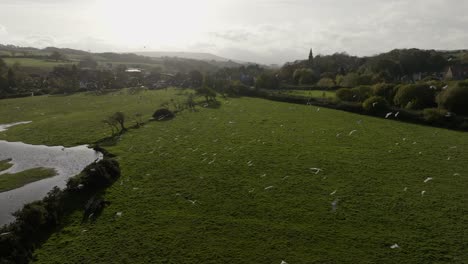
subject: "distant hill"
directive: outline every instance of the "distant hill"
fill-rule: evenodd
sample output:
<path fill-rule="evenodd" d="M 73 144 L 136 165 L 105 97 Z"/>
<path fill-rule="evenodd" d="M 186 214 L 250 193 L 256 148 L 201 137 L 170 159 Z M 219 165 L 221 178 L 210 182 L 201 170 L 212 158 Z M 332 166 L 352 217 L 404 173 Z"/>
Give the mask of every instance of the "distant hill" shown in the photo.
<path fill-rule="evenodd" d="M 230 61 L 229 59 L 212 54 L 208 53 L 192 52 L 175 52 L 153 51 L 149 51 L 147 52 L 132 52 L 135 53 L 135 54 L 145 56 L 157 58 L 169 57 L 173 57 L 191 59 L 199 60 L 212 61 L 212 60 L 221 62 L 225 62 Z"/>

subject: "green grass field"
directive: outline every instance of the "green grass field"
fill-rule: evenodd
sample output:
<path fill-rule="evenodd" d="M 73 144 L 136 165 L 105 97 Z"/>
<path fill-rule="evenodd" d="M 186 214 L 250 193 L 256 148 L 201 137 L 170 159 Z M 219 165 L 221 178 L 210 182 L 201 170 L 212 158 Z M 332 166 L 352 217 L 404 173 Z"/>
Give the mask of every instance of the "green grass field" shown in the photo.
<path fill-rule="evenodd" d="M 11 159 L 6 159 L 8 160 L 0 160 L 0 172 L 8 169 L 14 165 L 10 163 Z"/>
<path fill-rule="evenodd" d="M 54 235 L 35 253 L 38 263 L 279 263 L 283 260 L 289 263 L 464 263 L 468 262 L 467 215 L 468 134 L 464 133 L 403 123 L 327 109 L 248 98 L 222 100 L 220 109 L 200 108 L 198 113 L 184 112 L 171 121 L 147 123 L 143 128 L 130 130 L 109 151 L 117 155 L 122 171 L 122 178 L 106 191 L 105 197 L 112 203 L 94 223 L 81 223 L 83 211 L 76 211 L 67 218 L 64 228 Z M 137 95 L 114 94 L 102 96 L 80 94 L 66 97 L 43 97 L 3 100 L 0 105 L 0 123 L 33 120 L 31 124 L 14 127 L 0 135 L 0 139 L 66 146 L 90 142 L 109 134 L 108 129 L 99 122 L 104 116 L 117 110 L 128 112 L 141 111 L 147 119 L 158 105 L 178 92 L 171 90 L 145 92 L 141 98 Z M 332 202 L 336 202 L 336 212 L 332 210 Z M 310 168 L 322 168 L 318 173 Z M 397 243 L 399 248 L 390 248 Z"/>
<path fill-rule="evenodd" d="M 335 91 L 331 91 L 313 90 L 281 90 L 276 92 L 278 92 L 278 93 L 296 96 L 300 96 L 310 98 L 333 98 L 337 97 Z"/>
<path fill-rule="evenodd" d="M 8 66 L 13 66 L 16 62 L 17 64 L 18 62 L 21 67 L 32 68 L 40 68 L 50 70 L 57 66 L 64 65 L 69 65 L 75 63 L 73 62 L 69 62 L 57 61 L 59 62 L 45 60 L 29 58 L 3 58 L 3 59 Z"/>
<path fill-rule="evenodd" d="M 53 169 L 47 168 L 35 168 L 27 170 L 16 173 L 6 173 L 0 175 L 0 192 L 3 192 L 21 187 L 29 183 L 50 177 L 55 176 L 57 172 Z"/>
<path fill-rule="evenodd" d="M 125 90 L 101 96 L 90 94 L 76 94 L 68 96 L 51 96 L 31 97 L 20 99 L 5 99 L 0 102 L 0 124 L 11 123 L 16 120 L 33 121 L 28 127 L 20 126 L 11 127 L 8 131 L 0 132 L 0 139 L 7 139 L 11 141 L 25 141 L 32 144 L 57 145 L 71 146 L 90 143 L 110 135 L 112 130 L 101 121 L 118 111 L 125 112 L 128 126 L 135 125 L 135 113 L 142 113 L 142 120 L 148 120 L 156 109 L 160 107 L 161 103 L 170 101 L 171 98 L 181 98 L 180 94 L 185 92 L 168 89 L 168 91 L 155 92 L 147 91 L 132 95 Z"/>

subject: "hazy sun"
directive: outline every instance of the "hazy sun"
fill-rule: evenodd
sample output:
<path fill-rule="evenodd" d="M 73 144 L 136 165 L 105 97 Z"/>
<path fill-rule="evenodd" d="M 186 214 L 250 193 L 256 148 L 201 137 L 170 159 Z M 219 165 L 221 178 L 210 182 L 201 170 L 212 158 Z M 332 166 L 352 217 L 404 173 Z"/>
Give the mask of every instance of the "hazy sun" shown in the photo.
<path fill-rule="evenodd" d="M 139 47 L 148 46 L 156 47 L 167 46 L 181 46 L 202 33 L 207 31 L 210 26 L 208 16 L 211 13 L 209 0 L 202 1 L 172 0 L 168 1 L 152 0 L 133 0 L 129 1 L 113 0 L 101 0 L 96 3 L 96 20 L 100 21 L 101 26 L 109 33 L 114 40 L 120 43 L 124 43 L 129 46 Z"/>

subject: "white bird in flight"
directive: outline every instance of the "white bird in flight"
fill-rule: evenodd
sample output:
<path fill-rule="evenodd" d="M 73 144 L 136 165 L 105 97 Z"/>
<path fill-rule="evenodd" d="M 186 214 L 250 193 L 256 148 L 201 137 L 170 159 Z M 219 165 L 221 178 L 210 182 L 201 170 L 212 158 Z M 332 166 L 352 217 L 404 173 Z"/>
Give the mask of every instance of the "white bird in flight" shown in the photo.
<path fill-rule="evenodd" d="M 429 177 L 425 179 L 424 182 L 425 183 L 429 182 L 430 181 L 434 179 L 431 177 Z"/>
<path fill-rule="evenodd" d="M 353 135 L 356 131 L 357 133 L 357 130 L 352 130 L 349 134 L 349 136 Z"/>
<path fill-rule="evenodd" d="M 395 245 L 394 243 L 391 247 L 390 245 L 390 248 L 393 249 L 399 248 L 399 245 L 395 243 Z"/>
<path fill-rule="evenodd" d="M 386 114 L 385 118 L 388 119 L 393 113 L 394 112 L 390 112 Z"/>
<path fill-rule="evenodd" d="M 331 204 L 332 208 L 332 211 L 335 212 L 337 208 L 338 200 L 334 200 Z"/>
<path fill-rule="evenodd" d="M 317 174 L 323 170 L 319 168 L 310 168 L 310 169 L 313 173 Z"/>
<path fill-rule="evenodd" d="M 330 192 L 330 195 L 334 195 L 337 191 L 338 190 L 334 190 L 331 194 Z"/>

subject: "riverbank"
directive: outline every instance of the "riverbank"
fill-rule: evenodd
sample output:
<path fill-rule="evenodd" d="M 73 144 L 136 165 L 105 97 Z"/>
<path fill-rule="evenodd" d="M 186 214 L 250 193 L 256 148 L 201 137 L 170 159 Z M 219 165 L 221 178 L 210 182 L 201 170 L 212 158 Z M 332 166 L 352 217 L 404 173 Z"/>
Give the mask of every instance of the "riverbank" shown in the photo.
<path fill-rule="evenodd" d="M 57 175 L 57 170 L 50 168 L 36 168 L 14 173 L 8 173 L 0 174 L 0 193 L 3 192 L 19 188 L 27 184 Z"/>

